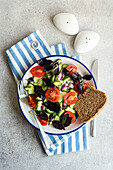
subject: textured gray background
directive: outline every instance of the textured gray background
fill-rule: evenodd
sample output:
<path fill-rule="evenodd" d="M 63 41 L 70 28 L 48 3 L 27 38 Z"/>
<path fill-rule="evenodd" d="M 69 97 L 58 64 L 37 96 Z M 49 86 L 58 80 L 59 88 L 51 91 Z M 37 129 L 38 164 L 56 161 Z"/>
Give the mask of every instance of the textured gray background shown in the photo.
<path fill-rule="evenodd" d="M 68 170 L 78 169 L 89 170 L 109 170 L 113 169 L 113 98 L 113 28 L 113 0 L 84 0 L 80 1 L 76 0 L 15 0 L 0 0 L 0 162 L 0 170 L 28 170 L 32 169 L 49 170 L 55 170 L 59 169 Z M 52 17 L 56 14 L 61 12 L 69 12 L 75 14 L 79 22 L 80 30 L 92 30 L 98 32 L 101 38 L 99 43 L 96 48 L 83 55 L 83 62 L 90 68 L 92 61 L 97 58 L 99 59 L 99 88 L 107 94 L 109 99 L 108 104 L 97 118 L 97 138 L 89 138 L 90 146 L 90 150 L 86 151 L 55 156 L 51 157 L 47 157 L 43 150 L 36 131 L 33 127 L 29 125 L 23 116 L 19 108 L 17 100 L 16 85 L 9 67 L 5 54 L 4 55 L 5 50 L 35 30 L 39 29 L 50 45 L 58 43 L 64 42 L 70 55 L 77 55 L 73 48 L 74 36 L 69 36 L 64 34 L 55 28 L 52 22 Z"/>

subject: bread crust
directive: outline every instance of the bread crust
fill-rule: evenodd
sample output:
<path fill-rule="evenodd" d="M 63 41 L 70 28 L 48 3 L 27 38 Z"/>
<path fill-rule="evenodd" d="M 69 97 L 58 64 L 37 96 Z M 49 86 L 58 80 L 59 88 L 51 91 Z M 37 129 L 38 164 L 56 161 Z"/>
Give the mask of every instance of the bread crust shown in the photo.
<path fill-rule="evenodd" d="M 81 115 L 76 106 L 76 105 L 75 103 L 75 108 L 78 113 L 79 117 L 81 121 L 81 122 L 85 123 L 95 118 L 101 111 L 105 106 L 107 104 L 108 100 L 107 95 L 103 92 L 94 88 L 93 86 L 89 86 L 88 88 L 93 89 L 95 91 L 100 92 L 98 93 L 103 93 L 105 97 L 105 102 L 102 107 L 98 109 L 99 110 L 95 113 L 96 114 L 87 120 L 85 121 L 82 120 Z M 83 96 L 80 96 L 79 100 L 78 98 L 78 102 L 81 98 L 84 98 L 82 97 L 86 94 L 84 93 L 87 93 L 87 89 L 83 94 Z"/>

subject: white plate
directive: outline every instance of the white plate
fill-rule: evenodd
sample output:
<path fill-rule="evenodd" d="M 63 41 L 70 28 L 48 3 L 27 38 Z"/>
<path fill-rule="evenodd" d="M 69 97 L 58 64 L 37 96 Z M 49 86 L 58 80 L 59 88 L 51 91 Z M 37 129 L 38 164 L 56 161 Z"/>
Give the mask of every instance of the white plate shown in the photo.
<path fill-rule="evenodd" d="M 77 60 L 73 58 L 67 57 L 68 56 L 54 55 L 56 56 L 50 56 L 45 58 L 53 60 L 60 59 L 62 59 L 62 62 L 66 64 L 72 64 L 76 65 L 79 73 L 83 76 L 89 74 L 91 74 L 93 78 L 90 81 L 90 85 L 95 86 L 93 87 L 97 88 L 95 80 L 91 72 L 90 71 L 84 64 Z M 62 135 L 73 132 L 73 131 L 77 131 L 80 128 L 85 125 L 85 123 L 81 123 L 79 119 L 79 116 L 76 121 L 76 122 L 65 128 L 65 130 L 60 130 L 55 128 L 51 125 L 43 126 L 45 132 L 49 134 L 56 135 Z M 34 119 L 33 115 L 29 114 L 30 108 L 28 104 L 27 99 L 20 100 L 19 98 L 19 103 L 21 110 L 23 114 L 27 120 L 33 127 L 38 128 L 35 123 L 35 119 Z M 31 68 L 37 65 L 37 63 L 34 63 L 25 73 L 22 78 L 22 79 L 25 85 L 28 82 L 25 80 L 32 76 L 30 72 Z"/>

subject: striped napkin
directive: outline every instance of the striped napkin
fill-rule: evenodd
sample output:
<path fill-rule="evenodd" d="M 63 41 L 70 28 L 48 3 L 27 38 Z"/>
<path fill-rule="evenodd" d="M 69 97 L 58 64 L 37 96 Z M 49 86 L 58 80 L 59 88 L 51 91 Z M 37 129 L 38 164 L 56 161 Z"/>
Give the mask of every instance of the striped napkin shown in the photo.
<path fill-rule="evenodd" d="M 16 81 L 17 82 L 19 81 L 27 69 L 35 62 L 41 58 L 48 56 L 55 55 L 68 55 L 64 44 L 62 43 L 57 45 L 49 46 L 46 41 L 43 37 L 38 30 L 37 31 L 32 33 L 27 37 L 22 40 L 16 44 L 14 45 L 6 51 L 6 55 L 8 60 L 13 74 Z M 49 145 L 50 143 L 50 147 L 48 150 L 46 147 L 42 136 L 39 130 L 37 130 L 41 140 L 46 153 L 47 153 L 48 156 L 59 154 L 61 154 L 71 152 L 80 151 L 89 149 L 88 136 L 87 128 L 87 124 L 84 125 L 84 126 L 77 131 L 63 135 L 54 135 L 46 134 L 48 139 Z M 80 60 L 80 56 L 70 56 L 79 60 Z M 33 44 L 34 42 L 34 46 Z"/>

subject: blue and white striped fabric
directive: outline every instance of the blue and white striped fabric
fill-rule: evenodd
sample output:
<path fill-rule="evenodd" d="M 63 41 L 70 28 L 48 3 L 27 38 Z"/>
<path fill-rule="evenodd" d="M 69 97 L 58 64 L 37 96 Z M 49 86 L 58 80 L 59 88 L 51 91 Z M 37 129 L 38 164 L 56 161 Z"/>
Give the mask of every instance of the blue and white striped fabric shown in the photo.
<path fill-rule="evenodd" d="M 25 38 L 21 41 L 14 45 L 6 51 L 6 54 L 12 71 L 16 82 L 21 79 L 22 76 L 29 67 L 36 61 L 41 58 L 52 55 L 68 55 L 64 44 L 62 43 L 63 44 L 54 45 L 50 47 L 42 36 L 39 31 L 36 31 Z M 87 128 L 87 124 L 86 124 L 76 132 L 73 132 L 69 134 L 65 135 L 54 135 L 46 134 L 50 145 L 50 149 L 46 149 L 42 136 L 39 130 L 38 129 L 38 133 L 40 137 L 45 150 L 48 156 L 65 153 L 78 151 L 85 150 L 89 149 L 88 137 Z M 38 43 L 38 47 L 37 49 L 33 49 L 30 44 L 34 41 Z M 70 56 L 79 60 L 80 60 L 80 56 Z"/>

